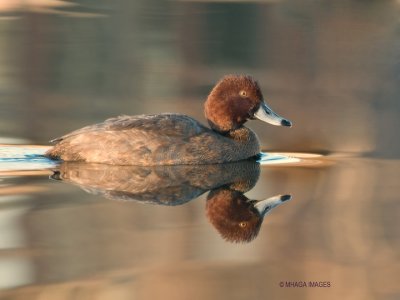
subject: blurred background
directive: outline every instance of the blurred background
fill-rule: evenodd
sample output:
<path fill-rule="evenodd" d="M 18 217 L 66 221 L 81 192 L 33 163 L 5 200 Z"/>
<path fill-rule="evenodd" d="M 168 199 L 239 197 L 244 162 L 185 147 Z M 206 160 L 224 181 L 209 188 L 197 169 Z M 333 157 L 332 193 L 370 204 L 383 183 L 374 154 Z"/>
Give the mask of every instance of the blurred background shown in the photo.
<path fill-rule="evenodd" d="M 328 1 L 138 1 L 97 1 L 3 0 L 0 5 L 1 113 L 0 135 L 6 137 L 19 137 L 38 143 L 43 143 L 68 131 L 115 115 L 169 112 L 185 113 L 203 121 L 203 103 L 210 89 L 221 76 L 231 73 L 250 74 L 258 79 L 267 100 L 274 109 L 294 122 L 295 126 L 291 130 L 250 123 L 261 137 L 266 148 L 309 151 L 322 150 L 371 154 L 387 157 L 398 157 L 400 144 L 395 128 L 399 128 L 400 32 L 399 17 L 400 3 L 396 1 L 347 1 L 343 3 Z"/>
<path fill-rule="evenodd" d="M 231 245 L 222 240 L 204 217 L 204 196 L 183 206 L 171 208 L 108 201 L 62 183 L 50 182 L 46 171 L 40 176 L 4 176 L 0 181 L 0 299 L 269 299 L 399 299 L 399 212 L 400 138 L 400 1 L 259 0 L 255 1 L 73 0 L 0 0 L 0 143 L 48 144 L 48 140 L 80 127 L 122 114 L 185 113 L 205 123 L 203 104 L 209 91 L 219 78 L 230 73 L 251 74 L 259 81 L 266 100 L 274 110 L 295 123 L 291 129 L 274 127 L 252 121 L 247 124 L 257 132 L 265 151 L 307 152 L 329 154 L 330 163 L 318 167 L 278 168 L 263 167 L 260 180 L 247 197 L 264 198 L 277 194 L 291 193 L 295 198 L 267 217 L 259 237 L 249 245 Z M 278 282 L 282 281 L 331 281 L 332 288 L 280 288 Z"/>

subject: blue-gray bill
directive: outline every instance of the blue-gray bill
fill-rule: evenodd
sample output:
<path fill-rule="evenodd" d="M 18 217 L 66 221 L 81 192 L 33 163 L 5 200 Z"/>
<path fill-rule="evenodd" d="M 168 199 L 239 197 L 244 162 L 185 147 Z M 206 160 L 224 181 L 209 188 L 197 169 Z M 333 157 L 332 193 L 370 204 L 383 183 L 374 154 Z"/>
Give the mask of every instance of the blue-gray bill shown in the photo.
<path fill-rule="evenodd" d="M 257 210 L 261 216 L 263 216 L 267 214 L 274 208 L 287 201 L 291 199 L 291 195 L 278 195 L 262 200 L 258 200 L 254 205 L 254 206 Z"/>
<path fill-rule="evenodd" d="M 276 126 L 285 126 L 290 127 L 292 126 L 292 122 L 280 116 L 276 113 L 269 107 L 264 103 L 266 102 L 262 102 L 259 109 L 255 112 L 254 117 L 260 120 Z"/>

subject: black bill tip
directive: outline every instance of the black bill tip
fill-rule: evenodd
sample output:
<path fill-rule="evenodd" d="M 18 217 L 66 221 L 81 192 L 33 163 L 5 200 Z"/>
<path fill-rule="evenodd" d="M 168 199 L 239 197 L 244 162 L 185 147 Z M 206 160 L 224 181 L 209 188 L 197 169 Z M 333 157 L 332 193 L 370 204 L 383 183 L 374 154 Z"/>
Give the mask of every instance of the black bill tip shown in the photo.
<path fill-rule="evenodd" d="M 282 126 L 291 127 L 292 127 L 292 122 L 288 120 L 284 119 L 282 119 L 281 124 Z"/>
<path fill-rule="evenodd" d="M 282 197 L 281 195 L 281 200 L 282 202 L 287 201 L 291 199 L 291 195 L 283 195 Z"/>

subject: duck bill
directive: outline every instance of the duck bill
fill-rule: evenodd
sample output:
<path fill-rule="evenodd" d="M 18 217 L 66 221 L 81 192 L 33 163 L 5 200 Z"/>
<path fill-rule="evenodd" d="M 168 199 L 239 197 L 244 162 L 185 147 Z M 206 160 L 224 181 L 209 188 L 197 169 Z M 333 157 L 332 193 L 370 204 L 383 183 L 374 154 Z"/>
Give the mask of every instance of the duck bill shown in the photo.
<path fill-rule="evenodd" d="M 276 126 L 285 126 L 290 127 L 292 126 L 292 122 L 288 120 L 283 118 L 277 114 L 269 107 L 264 103 L 266 102 L 262 102 L 258 110 L 255 112 L 254 117 L 260 120 Z"/>
<path fill-rule="evenodd" d="M 267 199 L 263 200 L 256 201 L 254 205 L 255 209 L 258 211 L 261 216 L 265 216 L 267 214 L 274 208 L 291 199 L 291 195 L 276 195 L 278 196 L 271 197 Z"/>

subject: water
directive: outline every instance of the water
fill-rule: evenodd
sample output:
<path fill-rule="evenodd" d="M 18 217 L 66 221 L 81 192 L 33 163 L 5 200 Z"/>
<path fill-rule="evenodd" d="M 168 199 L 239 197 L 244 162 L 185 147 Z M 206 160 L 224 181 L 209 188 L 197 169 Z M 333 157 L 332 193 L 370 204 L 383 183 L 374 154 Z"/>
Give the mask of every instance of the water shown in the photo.
<path fill-rule="evenodd" d="M 397 130 L 400 126 L 399 80 L 400 68 L 400 5 L 398 1 L 258 1 L 254 2 L 172 1 L 1 1 L 0 9 L 0 299 L 373 299 L 399 299 L 399 198 L 400 144 Z M 202 111 L 205 97 L 216 80 L 226 73 L 248 73 L 257 78 L 269 105 L 278 113 L 294 122 L 293 128 L 279 128 L 253 121 L 248 124 L 258 135 L 266 154 L 259 164 L 254 162 L 213 167 L 121 168 L 54 162 L 40 156 L 50 144 L 46 141 L 70 131 L 115 115 L 169 112 L 185 113 L 205 123 Z M 231 211 L 251 217 L 242 229 L 254 229 L 241 242 L 219 226 L 215 218 Z M 291 195 L 291 199 L 270 210 L 261 221 L 253 216 L 255 202 L 241 201 L 233 208 L 229 199 L 268 199 L 263 208 L 279 203 L 279 195 Z M 309 282 L 318 282 L 319 288 Z"/>

